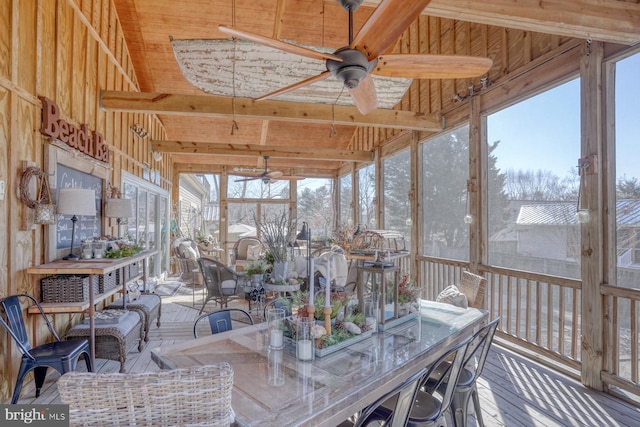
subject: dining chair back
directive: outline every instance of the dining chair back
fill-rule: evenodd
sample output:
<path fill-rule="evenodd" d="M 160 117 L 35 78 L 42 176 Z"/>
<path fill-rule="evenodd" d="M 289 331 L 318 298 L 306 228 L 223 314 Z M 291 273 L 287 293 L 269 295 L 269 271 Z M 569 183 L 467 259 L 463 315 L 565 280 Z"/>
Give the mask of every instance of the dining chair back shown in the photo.
<path fill-rule="evenodd" d="M 58 381 L 58 388 L 61 401 L 69 406 L 69 426 L 99 425 L 104 426 L 180 426 L 188 425 L 227 426 L 232 425 L 234 418 L 231 403 L 234 371 L 228 363 L 221 363 L 217 365 L 208 365 L 179 369 L 137 373 L 84 373 L 74 372 L 63 375 Z"/>
<path fill-rule="evenodd" d="M 253 326 L 254 322 L 252 316 L 247 311 L 237 308 L 226 308 L 209 313 L 205 313 L 198 317 L 194 323 L 193 331 L 194 335 L 194 338 L 198 338 L 198 331 L 200 322 L 207 318 L 211 330 L 211 334 L 215 334 L 227 331 L 232 329 L 232 313 L 237 313 L 246 318 L 247 323 Z"/>
<path fill-rule="evenodd" d="M 207 303 L 212 300 L 219 304 L 221 308 L 227 307 L 229 300 L 239 297 L 238 293 L 240 280 L 238 275 L 233 269 L 218 261 L 208 257 L 202 257 L 197 260 L 206 287 L 207 293 L 199 313 L 200 315 L 203 311 Z"/>
<path fill-rule="evenodd" d="M 463 271 L 460 279 L 459 288 L 460 292 L 466 296 L 469 307 L 484 309 L 485 302 L 486 282 L 487 282 L 485 278 L 479 275 L 467 271 Z"/>
<path fill-rule="evenodd" d="M 87 369 L 90 373 L 93 369 L 90 357 L 88 340 L 80 340 L 61 341 L 39 303 L 33 296 L 26 294 L 16 294 L 0 300 L 3 315 L 0 315 L 0 324 L 4 327 L 15 342 L 22 355 L 21 362 L 11 403 L 15 404 L 19 398 L 24 378 L 27 373 L 33 370 L 36 388 L 36 397 L 38 397 L 46 376 L 48 367 L 54 368 L 61 374 L 75 370 L 79 358 L 83 355 Z M 55 341 L 39 345 L 34 347 L 30 342 L 26 329 L 21 302 L 21 298 L 26 299 L 37 307 L 41 316 L 44 320 Z"/>
<path fill-rule="evenodd" d="M 479 427 L 484 427 L 477 388 L 477 380 L 482 373 L 500 318 L 498 317 L 481 328 L 472 338 L 467 350 L 463 364 L 463 368 L 456 386 L 451 405 L 451 412 L 454 419 L 454 427 L 461 427 L 467 425 L 469 399 L 473 398 L 475 418 Z"/>
<path fill-rule="evenodd" d="M 415 400 L 419 385 L 428 369 L 424 368 L 413 375 L 354 416 L 355 421 L 347 420 L 336 427 L 359 427 L 373 425 L 382 425 L 392 427 L 402 427 L 406 426 L 408 417 Z M 392 407 L 381 411 L 379 410 L 383 404 L 389 404 L 391 401 Z"/>

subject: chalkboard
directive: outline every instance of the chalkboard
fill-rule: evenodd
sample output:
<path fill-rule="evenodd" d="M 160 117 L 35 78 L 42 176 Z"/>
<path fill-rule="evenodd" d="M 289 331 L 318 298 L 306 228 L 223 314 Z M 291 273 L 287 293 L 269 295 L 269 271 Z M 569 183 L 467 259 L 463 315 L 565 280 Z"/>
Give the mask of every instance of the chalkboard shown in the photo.
<path fill-rule="evenodd" d="M 102 209 L 103 179 L 84 172 L 59 164 L 56 171 L 57 179 L 56 189 L 67 188 L 93 189 L 95 191 L 96 217 L 91 217 L 79 216 L 76 224 L 74 248 L 79 248 L 82 240 L 90 239 L 94 237 L 100 237 L 102 234 Z M 71 248 L 72 226 L 71 215 L 57 215 L 56 232 L 57 249 Z M 56 190 L 56 201 L 58 195 Z"/>

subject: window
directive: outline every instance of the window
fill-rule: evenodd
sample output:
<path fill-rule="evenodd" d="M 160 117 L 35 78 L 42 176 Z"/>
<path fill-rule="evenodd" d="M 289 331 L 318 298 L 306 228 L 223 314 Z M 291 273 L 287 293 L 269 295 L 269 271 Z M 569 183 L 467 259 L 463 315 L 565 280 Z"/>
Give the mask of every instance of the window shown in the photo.
<path fill-rule="evenodd" d="M 264 182 L 260 179 L 248 180 L 246 176 L 234 175 L 228 175 L 227 196 L 230 199 L 289 199 L 289 182 L 285 180 L 279 181 Z"/>
<path fill-rule="evenodd" d="M 358 196 L 359 212 L 358 223 L 364 225 L 368 229 L 374 229 L 377 227 L 376 218 L 376 188 L 375 179 L 376 173 L 374 163 L 363 168 L 358 171 Z"/>
<path fill-rule="evenodd" d="M 138 177 L 123 172 L 123 181 L 124 197 L 132 200 L 134 215 L 126 220 L 126 236 L 129 240 L 155 253 L 149 258 L 149 274 L 156 277 L 168 270 L 169 262 L 169 241 L 168 192 Z"/>
<path fill-rule="evenodd" d="M 331 179 L 307 178 L 298 182 L 297 188 L 297 217 L 298 229 L 300 229 L 303 221 L 308 223 L 311 229 L 313 240 L 323 240 L 324 241 L 331 237 L 334 227 L 333 219 L 334 215 L 333 188 Z"/>
<path fill-rule="evenodd" d="M 638 118 L 636 103 L 640 95 L 640 90 L 636 84 L 637 78 L 640 73 L 640 52 L 616 63 L 615 72 L 615 124 L 616 180 L 615 186 L 616 196 L 616 238 L 617 260 L 617 284 L 620 286 L 637 288 L 640 281 L 640 184 L 639 180 L 637 137 L 640 133 L 640 122 Z"/>
<path fill-rule="evenodd" d="M 353 182 L 351 173 L 339 178 L 339 204 L 340 202 L 339 221 L 340 224 L 353 224 Z"/>
<path fill-rule="evenodd" d="M 423 165 L 423 175 L 422 179 L 423 191 L 423 206 L 424 242 L 423 253 L 428 256 L 440 257 L 449 259 L 464 260 L 469 260 L 469 247 L 468 226 L 465 222 L 467 196 L 466 191 L 466 184 L 468 177 L 468 148 L 469 130 L 467 125 L 422 143 Z"/>
<path fill-rule="evenodd" d="M 576 166 L 580 153 L 580 96 L 579 79 L 574 79 L 491 115 L 487 117 L 488 173 L 488 259 L 490 264 L 521 270 L 574 278 L 580 278 L 580 231 L 576 216 L 579 179 Z"/>
<path fill-rule="evenodd" d="M 405 149 L 383 160 L 383 170 L 384 178 L 383 182 L 384 212 L 384 221 L 383 228 L 387 230 L 394 230 L 403 233 L 408 247 L 411 235 L 411 206 L 409 198 L 409 194 L 411 182 L 410 175 L 410 149 Z"/>

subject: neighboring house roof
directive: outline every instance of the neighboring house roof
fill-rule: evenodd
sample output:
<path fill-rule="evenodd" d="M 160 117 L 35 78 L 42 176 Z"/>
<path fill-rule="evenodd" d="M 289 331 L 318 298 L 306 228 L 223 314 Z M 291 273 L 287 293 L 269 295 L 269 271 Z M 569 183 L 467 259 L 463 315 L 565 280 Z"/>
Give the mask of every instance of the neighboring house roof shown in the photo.
<path fill-rule="evenodd" d="M 628 199 L 625 199 L 617 201 L 616 205 L 617 223 L 618 227 L 625 226 L 640 227 L 640 200 Z"/>
<path fill-rule="evenodd" d="M 521 206 L 516 222 L 517 225 L 573 225 L 577 224 L 576 213 L 576 204 L 571 202 L 556 202 L 556 203 L 528 205 Z"/>
<path fill-rule="evenodd" d="M 210 203 L 206 204 L 203 208 L 203 219 L 206 221 L 217 221 L 219 217 L 219 209 L 220 211 L 219 205 Z"/>

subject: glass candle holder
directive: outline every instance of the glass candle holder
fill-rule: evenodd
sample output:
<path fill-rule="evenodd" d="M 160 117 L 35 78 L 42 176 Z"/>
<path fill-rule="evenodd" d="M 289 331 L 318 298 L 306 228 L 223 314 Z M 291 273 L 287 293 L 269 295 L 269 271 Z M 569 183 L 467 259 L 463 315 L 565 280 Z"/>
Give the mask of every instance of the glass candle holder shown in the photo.
<path fill-rule="evenodd" d="M 93 240 L 84 240 L 82 243 L 81 250 L 82 258 L 85 259 L 92 259 L 93 257 Z"/>
<path fill-rule="evenodd" d="M 282 386 L 285 382 L 284 370 L 282 365 L 283 359 L 283 352 L 280 350 L 276 350 L 268 349 L 268 370 L 267 381 L 268 385 L 277 387 Z"/>
<path fill-rule="evenodd" d="M 275 308 L 267 311 L 267 326 L 269 345 L 269 349 L 282 349 L 284 346 L 284 329 L 285 309 Z"/>
<path fill-rule="evenodd" d="M 377 331 L 377 327 L 379 320 L 379 299 L 378 295 L 373 295 L 364 299 L 364 306 L 365 324 L 369 327 L 375 332 Z"/>
<path fill-rule="evenodd" d="M 97 240 L 93 242 L 93 250 L 94 256 L 97 260 L 98 259 L 104 258 L 107 248 L 107 242 L 104 240 Z"/>
<path fill-rule="evenodd" d="M 315 323 L 307 318 L 304 318 L 296 321 L 295 332 L 296 356 L 299 361 L 310 361 L 314 360 L 315 354 L 313 332 L 313 327 Z"/>

